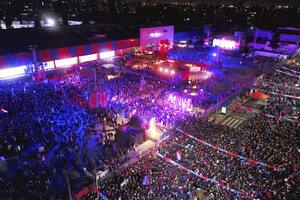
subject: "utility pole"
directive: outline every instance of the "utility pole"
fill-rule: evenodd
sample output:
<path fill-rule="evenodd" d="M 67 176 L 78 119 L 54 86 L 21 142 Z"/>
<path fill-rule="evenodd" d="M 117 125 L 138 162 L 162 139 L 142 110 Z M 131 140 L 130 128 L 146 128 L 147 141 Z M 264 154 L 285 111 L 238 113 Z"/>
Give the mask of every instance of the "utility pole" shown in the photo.
<path fill-rule="evenodd" d="M 70 186 L 68 174 L 68 170 L 66 168 L 65 172 L 66 180 L 67 180 L 67 184 L 68 192 L 69 200 L 72 200 L 72 198 Z"/>
<path fill-rule="evenodd" d="M 39 68 L 38 70 L 38 66 L 36 53 L 36 50 L 37 46 L 35 45 L 30 45 L 29 47 L 29 51 L 30 49 L 32 53 L 33 65 L 33 66 L 30 71 L 31 71 L 33 77 L 34 75 L 35 79 L 36 80 Z"/>
<path fill-rule="evenodd" d="M 216 60 L 217 66 L 221 68 L 222 66 L 221 62 L 222 50 L 220 47 L 217 47 L 217 56 Z"/>
<path fill-rule="evenodd" d="M 96 64 L 93 68 L 94 80 L 94 86 L 95 94 L 96 98 L 95 96 L 96 100 L 96 108 L 100 107 L 99 106 L 98 97 L 97 82 L 96 69 Z"/>

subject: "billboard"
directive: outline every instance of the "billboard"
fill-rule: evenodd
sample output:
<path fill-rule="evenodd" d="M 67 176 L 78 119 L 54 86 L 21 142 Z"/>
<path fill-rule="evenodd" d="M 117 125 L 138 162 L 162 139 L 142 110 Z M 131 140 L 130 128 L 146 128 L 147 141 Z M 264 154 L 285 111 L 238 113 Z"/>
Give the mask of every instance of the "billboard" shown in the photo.
<path fill-rule="evenodd" d="M 168 40 L 171 46 L 173 46 L 174 36 L 174 26 L 163 26 L 161 27 L 141 28 L 140 31 L 140 46 L 142 51 L 149 47 L 156 48 L 158 47 L 158 43 L 159 44 L 163 41 L 164 41 Z"/>
<path fill-rule="evenodd" d="M 222 49 L 228 50 L 232 50 L 239 49 L 240 44 L 237 42 L 236 41 L 223 38 L 221 39 L 215 38 L 213 41 L 213 42 L 212 46 L 214 47 L 218 47 Z"/>
<path fill-rule="evenodd" d="M 105 51 L 107 52 L 103 52 L 99 53 L 100 59 L 104 59 L 113 58 L 115 55 L 115 51 Z"/>

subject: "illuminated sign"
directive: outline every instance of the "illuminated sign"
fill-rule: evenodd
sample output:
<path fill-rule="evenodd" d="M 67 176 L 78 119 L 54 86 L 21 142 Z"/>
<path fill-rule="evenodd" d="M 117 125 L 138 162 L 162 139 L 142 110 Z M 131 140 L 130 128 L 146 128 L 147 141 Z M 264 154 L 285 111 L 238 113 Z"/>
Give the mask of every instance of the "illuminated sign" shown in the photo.
<path fill-rule="evenodd" d="M 16 67 L 8 68 L 0 70 L 0 79 L 4 79 L 13 78 L 19 76 L 23 76 L 25 73 L 25 69 L 28 67 L 24 66 L 20 66 Z"/>
<path fill-rule="evenodd" d="M 221 109 L 221 113 L 224 114 L 226 114 L 227 110 L 227 108 L 226 107 L 222 107 Z"/>
<path fill-rule="evenodd" d="M 201 68 L 197 66 L 193 66 L 191 67 L 190 68 L 190 72 L 200 72 L 201 70 Z"/>
<path fill-rule="evenodd" d="M 44 62 L 43 65 L 45 70 L 51 70 L 55 69 L 54 61 L 50 61 L 48 62 Z"/>
<path fill-rule="evenodd" d="M 232 40 L 227 40 L 223 38 L 221 39 L 214 39 L 213 41 L 213 45 L 211 46 L 215 47 L 219 47 L 223 49 L 230 50 L 236 49 L 239 48 L 238 45 L 239 47 L 238 43 Z"/>
<path fill-rule="evenodd" d="M 148 35 L 152 38 L 158 38 L 162 36 L 162 33 L 156 32 L 152 33 L 151 33 Z"/>
<path fill-rule="evenodd" d="M 97 60 L 97 54 L 89 54 L 91 55 L 80 56 L 79 58 L 79 62 L 82 63 L 92 61 Z"/>
<path fill-rule="evenodd" d="M 119 77 L 119 75 L 107 75 L 107 79 L 109 80 L 114 79 Z"/>
<path fill-rule="evenodd" d="M 208 47 L 209 43 L 209 39 L 205 39 L 204 41 L 204 45 L 207 45 Z"/>
<path fill-rule="evenodd" d="M 73 65 L 78 64 L 78 60 L 77 57 L 74 57 L 70 58 L 58 60 L 55 60 L 56 67 L 69 67 Z"/>
<path fill-rule="evenodd" d="M 171 48 L 173 44 L 174 40 L 174 26 L 164 26 L 160 27 L 140 28 L 140 47 L 141 51 L 143 51 L 149 47 L 155 47 L 154 51 L 155 50 L 159 50 L 155 48 L 159 48 L 158 45 L 161 44 L 161 41 L 168 41 L 169 45 L 168 44 L 168 48 Z"/>
<path fill-rule="evenodd" d="M 187 44 L 178 44 L 177 46 L 181 48 L 183 48 L 187 47 Z"/>
<path fill-rule="evenodd" d="M 98 55 L 100 55 L 100 59 L 104 59 L 111 58 L 115 56 L 115 51 L 108 51 L 106 52 L 102 52 Z"/>
<path fill-rule="evenodd" d="M 169 74 L 174 75 L 176 73 L 175 70 L 171 69 L 173 70 L 167 68 L 159 67 L 158 71 L 159 69 L 159 71 L 164 73 L 165 74 Z"/>

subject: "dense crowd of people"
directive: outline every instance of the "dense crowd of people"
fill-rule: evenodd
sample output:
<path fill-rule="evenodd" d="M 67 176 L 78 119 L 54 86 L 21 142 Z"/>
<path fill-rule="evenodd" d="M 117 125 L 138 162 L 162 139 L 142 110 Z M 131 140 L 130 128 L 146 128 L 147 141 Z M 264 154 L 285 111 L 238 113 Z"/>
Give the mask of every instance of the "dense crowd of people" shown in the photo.
<path fill-rule="evenodd" d="M 2 162 L 7 162 L 8 170 L 11 173 L 6 173 L 5 176 L 7 183 L 11 182 L 12 184 L 8 191 L 0 191 L 7 192 L 14 196 L 36 197 L 45 195 L 50 197 L 56 195 L 55 192 L 51 193 L 51 188 L 55 187 L 54 179 L 55 174 L 51 173 L 56 170 L 53 166 L 46 164 L 46 160 L 52 148 L 59 144 L 68 143 L 71 145 L 75 143 L 74 136 L 80 124 L 86 123 L 86 113 L 75 104 L 68 101 L 64 89 L 57 84 L 42 83 L 38 84 L 26 81 L 24 82 L 4 82 L 0 84 L 1 96 L 0 105 L 6 111 L 2 113 L 0 122 L 1 140 L 0 149 L 1 155 L 6 159 Z M 16 158 L 19 162 L 13 162 Z M 12 164 L 9 163 L 12 159 Z"/>
<path fill-rule="evenodd" d="M 6 169 L 0 168 L 1 177 L 0 182 L 1 189 L 0 198 L 16 199 L 21 196 L 27 199 L 65 199 L 67 192 L 67 170 L 75 170 L 82 176 L 88 176 L 88 172 L 95 174 L 99 171 L 110 171 L 112 176 L 100 184 L 101 193 L 111 199 L 189 199 L 195 197 L 210 199 L 259 198 L 274 199 L 293 199 L 300 195 L 296 185 L 299 180 L 299 124 L 294 121 L 299 115 L 299 99 L 291 98 L 300 94 L 295 86 L 298 80 L 289 75 L 297 73 L 295 67 L 284 66 L 283 71 L 290 74 L 274 71 L 268 73 L 256 87 L 263 91 L 267 91 L 269 96 L 268 103 L 261 112 L 237 129 L 232 129 L 209 122 L 196 114 L 190 115 L 186 106 L 197 107 L 206 110 L 223 101 L 238 94 L 243 90 L 247 90 L 253 83 L 257 73 L 254 69 L 245 68 L 232 70 L 217 69 L 211 79 L 188 82 L 176 87 L 166 82 L 145 78 L 143 69 L 124 70 L 128 59 L 133 59 L 136 63 L 142 62 L 151 65 L 154 55 L 139 55 L 118 60 L 119 68 L 106 68 L 94 63 L 95 75 L 84 77 L 82 72 L 78 71 L 44 83 L 34 83 L 30 81 L 4 81 L 0 83 L 0 115 L 0 154 L 7 165 Z M 121 119 L 127 119 L 135 115 L 148 122 L 153 118 L 160 124 L 168 129 L 171 135 L 150 153 L 140 157 L 131 165 L 124 165 L 130 158 L 129 153 L 132 149 L 114 149 L 113 137 L 106 131 L 105 124 L 116 128 L 125 123 Z M 225 149 L 241 156 L 276 166 L 277 171 L 237 157 L 233 157 L 208 146 L 201 144 L 179 131 L 175 127 L 208 143 Z M 102 108 L 95 113 L 89 109 L 94 93 L 101 94 L 97 102 Z M 174 161 L 159 157 L 160 153 Z M 196 96 L 189 95 L 190 90 L 196 92 Z M 96 127 L 103 127 L 99 134 Z M 151 75 L 148 70 L 146 74 Z"/>
<path fill-rule="evenodd" d="M 192 118 L 185 119 L 175 124 L 179 129 L 214 146 L 218 146 L 245 158 L 250 158 L 252 162 L 225 154 L 211 147 L 202 144 L 175 129 L 173 135 L 153 150 L 152 155 L 147 155 L 141 158 L 133 165 L 114 174 L 113 178 L 108 180 L 101 185 L 100 190 L 112 199 L 125 199 L 129 198 L 136 199 L 189 199 L 196 193 L 199 198 L 214 199 L 252 198 L 267 199 L 297 199 L 300 193 L 297 185 L 300 179 L 299 168 L 300 159 L 299 152 L 299 123 L 284 119 L 272 118 L 259 114 L 236 129 L 210 123 L 206 119 Z M 298 100 L 291 100 L 286 97 L 279 97 L 270 94 L 268 104 L 263 111 L 277 115 L 274 110 L 287 112 L 296 116 L 299 108 Z M 276 81 L 288 85 L 295 85 L 295 80 L 282 76 L 277 76 L 275 71 L 264 78 L 264 82 L 272 82 Z M 185 172 L 181 165 L 213 181 L 202 181 L 193 174 Z M 179 164 L 173 164 L 168 159 L 157 157 L 156 151 Z M 269 91 L 277 90 L 277 86 L 268 85 Z M 276 165 L 276 170 L 267 168 L 266 164 Z M 145 176 L 151 181 L 146 186 L 143 183 Z M 293 113 L 284 110 L 292 106 Z M 288 93 L 293 91 L 284 90 Z M 276 79 L 271 78 L 276 75 Z"/>

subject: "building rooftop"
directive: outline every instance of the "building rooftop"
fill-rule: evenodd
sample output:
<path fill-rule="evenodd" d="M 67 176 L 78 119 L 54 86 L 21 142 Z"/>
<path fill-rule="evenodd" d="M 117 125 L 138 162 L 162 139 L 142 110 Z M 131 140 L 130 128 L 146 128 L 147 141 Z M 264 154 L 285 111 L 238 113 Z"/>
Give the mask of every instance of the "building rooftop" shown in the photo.
<path fill-rule="evenodd" d="M 27 29 L 22 29 L 0 30 L 0 55 L 17 53 L 22 52 L 27 52 L 30 45 L 36 45 L 38 50 L 49 49 L 82 44 L 107 41 L 121 39 L 125 39 L 139 36 L 139 29 L 133 26 L 119 25 L 114 24 L 108 25 L 107 24 L 103 25 L 93 25 L 66 27 L 49 28 Z"/>

